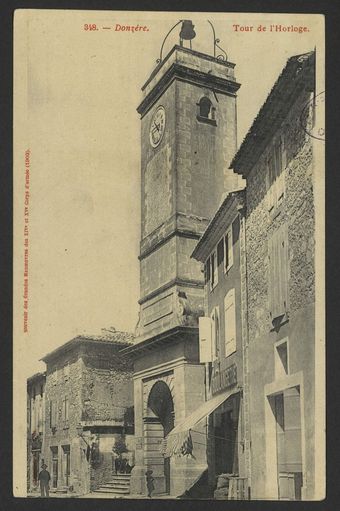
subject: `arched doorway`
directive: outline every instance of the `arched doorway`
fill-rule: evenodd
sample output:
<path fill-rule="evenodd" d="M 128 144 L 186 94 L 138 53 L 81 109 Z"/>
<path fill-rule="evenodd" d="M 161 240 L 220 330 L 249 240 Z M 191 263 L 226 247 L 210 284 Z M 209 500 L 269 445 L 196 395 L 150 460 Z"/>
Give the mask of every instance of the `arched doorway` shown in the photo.
<path fill-rule="evenodd" d="M 160 451 L 160 445 L 162 441 L 174 427 L 174 406 L 172 396 L 168 385 L 162 381 L 158 381 L 153 386 L 149 394 L 147 406 L 148 414 L 147 421 L 149 426 L 146 432 L 147 444 L 148 448 L 147 453 L 147 462 L 154 472 L 155 486 L 155 492 L 161 492 L 170 493 L 170 458 L 164 458 Z"/>

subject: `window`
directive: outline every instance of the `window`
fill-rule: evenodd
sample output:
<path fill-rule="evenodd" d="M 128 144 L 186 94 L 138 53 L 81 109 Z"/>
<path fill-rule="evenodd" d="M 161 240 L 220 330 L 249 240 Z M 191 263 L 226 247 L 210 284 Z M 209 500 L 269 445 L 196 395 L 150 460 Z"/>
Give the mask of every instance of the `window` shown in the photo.
<path fill-rule="evenodd" d="M 62 420 L 64 421 L 68 421 L 69 417 L 69 402 L 68 397 L 65 396 L 62 403 Z"/>
<path fill-rule="evenodd" d="M 199 114 L 201 117 L 210 118 L 212 112 L 211 110 L 212 104 L 209 98 L 207 97 L 202 97 L 199 102 L 198 104 L 199 108 Z"/>
<path fill-rule="evenodd" d="M 277 230 L 273 234 L 268 243 L 269 272 L 268 287 L 269 309 L 271 320 L 274 325 L 284 319 L 288 319 L 288 281 L 289 277 L 288 272 L 288 230 L 286 225 L 283 225 Z"/>
<path fill-rule="evenodd" d="M 213 106 L 211 101 L 208 97 L 204 96 L 200 100 L 197 104 L 198 108 L 197 120 L 201 122 L 205 122 L 209 124 L 217 126 L 216 125 L 215 114 L 216 110 Z"/>
<path fill-rule="evenodd" d="M 212 340 L 213 358 L 213 359 L 217 359 L 219 357 L 220 343 L 220 337 L 219 316 L 219 308 L 215 307 L 212 312 L 211 317 Z"/>
<path fill-rule="evenodd" d="M 217 285 L 218 281 L 218 274 L 217 255 L 217 250 L 216 250 L 211 254 L 210 259 L 210 288 L 211 290 Z"/>
<path fill-rule="evenodd" d="M 42 402 L 41 399 L 39 403 L 38 416 L 38 428 L 37 428 L 39 433 L 42 432 L 43 432 L 43 413 L 42 406 Z"/>
<path fill-rule="evenodd" d="M 285 145 L 283 136 L 280 136 L 273 144 L 270 150 L 267 161 L 268 197 L 268 211 L 271 213 L 275 212 L 282 202 L 284 198 L 285 192 L 284 170 L 285 170 L 287 162 Z"/>
<path fill-rule="evenodd" d="M 69 366 L 70 368 L 69 364 L 68 364 L 64 366 L 64 380 L 68 380 L 69 378 Z"/>
<path fill-rule="evenodd" d="M 50 401 L 50 428 L 56 428 L 57 424 L 57 403 L 54 401 Z"/>
<path fill-rule="evenodd" d="M 230 269 L 233 264 L 233 241 L 232 230 L 232 226 L 231 226 L 224 237 L 224 271 L 226 272 Z"/>
<path fill-rule="evenodd" d="M 275 349 L 275 379 L 279 379 L 285 377 L 289 372 L 288 348 L 288 343 L 287 339 L 282 340 L 275 344 L 274 351 Z"/>
<path fill-rule="evenodd" d="M 235 289 L 230 289 L 224 299 L 225 328 L 225 355 L 226 357 L 230 355 L 236 351 L 236 328 L 235 305 Z"/>

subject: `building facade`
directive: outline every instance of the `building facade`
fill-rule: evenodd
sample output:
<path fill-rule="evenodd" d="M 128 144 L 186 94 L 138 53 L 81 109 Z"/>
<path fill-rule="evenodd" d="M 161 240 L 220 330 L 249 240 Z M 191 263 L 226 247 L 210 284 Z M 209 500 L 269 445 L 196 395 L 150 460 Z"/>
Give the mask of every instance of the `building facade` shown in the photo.
<path fill-rule="evenodd" d="M 206 364 L 207 401 L 212 404 L 207 419 L 207 447 L 208 479 L 215 498 L 231 498 L 246 499 L 249 494 L 249 424 L 248 409 L 245 403 L 249 392 L 244 374 L 246 368 L 244 364 L 246 342 L 246 294 L 244 241 L 245 237 L 245 191 L 237 191 L 227 195 L 194 250 L 193 257 L 204 264 L 205 284 L 205 317 L 200 319 L 200 360 Z"/>
<path fill-rule="evenodd" d="M 204 281 L 200 263 L 190 258 L 193 250 L 219 203 L 223 192 L 235 186 L 238 177 L 226 169 L 236 149 L 236 93 L 239 87 L 234 75 L 234 64 L 181 46 L 175 46 L 158 65 L 142 88 L 143 98 L 138 110 L 141 116 L 141 146 L 142 218 L 140 252 L 140 314 L 135 345 L 125 351 L 134 361 L 134 384 L 136 451 L 136 465 L 132 472 L 131 491 L 136 494 L 146 494 L 145 471 L 152 468 L 155 481 L 155 494 L 182 495 L 207 468 L 205 429 L 201 424 L 193 438 L 195 456 L 164 456 L 160 449 L 163 439 L 206 400 L 204 380 L 205 376 L 204 365 L 199 363 L 198 317 L 204 314 Z"/>
<path fill-rule="evenodd" d="M 36 490 L 39 486 L 38 476 L 41 469 L 41 466 L 44 461 L 43 455 L 45 435 L 45 395 L 46 373 L 37 373 L 27 380 L 27 488 L 28 492 Z"/>
<path fill-rule="evenodd" d="M 314 156 L 315 139 L 311 136 L 315 119 L 315 52 L 290 57 L 230 166 L 247 179 L 246 198 L 246 242 L 248 313 L 248 362 L 250 398 L 252 472 L 251 477 L 252 497 L 290 500 L 313 499 L 318 483 L 314 478 L 316 444 L 315 425 L 316 417 L 324 405 L 315 403 L 316 360 L 315 354 L 315 183 L 318 173 Z"/>
<path fill-rule="evenodd" d="M 130 363 L 119 354 L 120 350 L 127 347 L 132 341 L 133 335 L 118 331 L 102 336 L 78 336 L 42 358 L 47 367 L 46 376 L 45 438 L 42 455 L 51 475 L 51 491 L 62 492 L 70 492 L 80 495 L 95 490 L 103 484 L 111 481 L 114 471 L 113 449 L 117 442 L 123 443 L 127 451 L 134 451 L 133 432 L 133 401 L 132 368 Z"/>

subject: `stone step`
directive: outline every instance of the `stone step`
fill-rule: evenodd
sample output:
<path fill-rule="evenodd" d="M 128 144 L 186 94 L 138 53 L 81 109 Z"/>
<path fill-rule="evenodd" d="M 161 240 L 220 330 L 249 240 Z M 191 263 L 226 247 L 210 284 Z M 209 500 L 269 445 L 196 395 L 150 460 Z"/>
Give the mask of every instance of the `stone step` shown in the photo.
<path fill-rule="evenodd" d="M 123 494 L 128 494 L 130 493 L 130 489 L 128 488 L 123 489 L 113 488 L 105 488 L 101 487 L 94 491 L 96 493 L 104 493 L 120 495 Z"/>
<path fill-rule="evenodd" d="M 129 489 L 130 487 L 130 485 L 129 484 L 117 483 L 107 483 L 102 485 L 101 484 L 101 488 L 106 488 L 110 489 L 111 488 L 115 489 L 116 488 Z"/>

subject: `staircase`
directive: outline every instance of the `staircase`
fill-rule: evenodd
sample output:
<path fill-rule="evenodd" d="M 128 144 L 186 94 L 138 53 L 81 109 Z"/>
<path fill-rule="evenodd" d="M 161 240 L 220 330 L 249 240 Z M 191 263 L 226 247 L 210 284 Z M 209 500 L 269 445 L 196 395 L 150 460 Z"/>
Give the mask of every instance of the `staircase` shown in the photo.
<path fill-rule="evenodd" d="M 131 474 L 117 474 L 112 476 L 112 480 L 102 485 L 93 492 L 98 493 L 106 493 L 110 495 L 120 496 L 129 495 L 130 491 L 130 480 Z"/>

